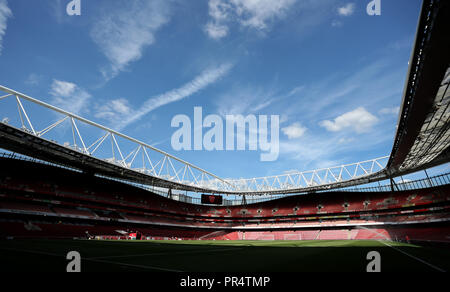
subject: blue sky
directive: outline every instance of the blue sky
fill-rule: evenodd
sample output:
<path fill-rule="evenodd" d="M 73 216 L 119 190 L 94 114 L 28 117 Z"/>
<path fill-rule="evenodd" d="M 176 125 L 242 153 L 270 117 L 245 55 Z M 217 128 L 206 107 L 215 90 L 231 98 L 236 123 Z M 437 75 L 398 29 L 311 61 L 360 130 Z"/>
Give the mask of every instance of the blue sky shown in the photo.
<path fill-rule="evenodd" d="M 382 0 L 382 16 L 368 16 L 365 9 L 370 0 L 247 0 L 217 0 L 199 1 L 163 0 L 145 1 L 81 0 L 81 16 L 68 16 L 65 9 L 70 0 L 39 1 L 18 0 L 0 1 L 0 84 L 45 101 L 141 140 L 201 167 L 223 178 L 234 178 L 273 175 L 293 170 L 305 170 L 355 162 L 388 155 L 391 151 L 401 98 L 421 4 L 420 0 Z M 176 129 L 171 126 L 171 120 L 177 113 L 193 117 L 194 106 L 202 106 L 204 114 L 280 115 L 280 153 L 277 161 L 260 162 L 260 151 L 174 151 L 169 140 Z M 46 119 L 37 112 L 33 120 Z"/>

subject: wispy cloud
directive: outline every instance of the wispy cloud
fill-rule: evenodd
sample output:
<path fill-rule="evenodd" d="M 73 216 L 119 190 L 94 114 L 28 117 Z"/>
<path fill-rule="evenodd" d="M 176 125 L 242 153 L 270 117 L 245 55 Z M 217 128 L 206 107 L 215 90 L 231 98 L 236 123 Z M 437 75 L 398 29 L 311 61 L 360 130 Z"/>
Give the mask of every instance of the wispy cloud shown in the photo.
<path fill-rule="evenodd" d="M 34 73 L 30 73 L 32 74 L 28 75 L 27 79 L 25 80 L 25 84 L 30 86 L 34 86 L 39 85 L 43 77 L 41 75 Z"/>
<path fill-rule="evenodd" d="M 264 87 L 247 86 L 240 84 L 236 84 L 228 91 L 223 93 L 219 96 L 216 99 L 217 112 L 224 117 L 227 115 L 239 115 L 258 114 L 274 102 L 276 101 L 278 96 L 274 89 L 266 86 Z"/>
<path fill-rule="evenodd" d="M 210 0 L 208 3 L 209 15 L 212 19 L 205 25 L 204 29 L 205 33 L 212 39 L 220 39 L 224 37 L 228 34 L 229 28 L 225 23 L 231 18 L 232 8 L 231 4 L 221 0 Z"/>
<path fill-rule="evenodd" d="M 291 99 L 274 103 L 272 110 L 279 111 L 289 117 L 287 122 L 300 122 L 302 126 L 308 129 L 299 139 L 291 139 L 285 136 L 280 138 L 280 154 L 281 164 L 285 161 L 296 161 L 302 169 L 315 168 L 343 163 L 354 162 L 355 154 L 361 151 L 381 150 L 380 156 L 388 154 L 395 131 L 395 124 L 387 115 L 393 113 L 396 107 L 385 107 L 397 99 L 400 103 L 403 88 L 402 83 L 405 74 L 403 69 L 394 68 L 389 59 L 384 58 L 369 64 L 354 72 L 340 72 L 313 83 L 307 84 L 296 95 L 295 102 Z"/>
<path fill-rule="evenodd" d="M 305 86 L 301 85 L 303 86 L 297 86 L 291 90 L 288 94 L 289 98 L 291 96 L 297 95 L 302 92 L 305 88 Z"/>
<path fill-rule="evenodd" d="M 236 22 L 242 27 L 250 28 L 260 31 L 264 31 L 268 29 L 271 23 L 282 18 L 288 13 L 289 9 L 297 0 L 279 0 L 275 1 L 271 0 L 255 0 L 251 1 L 245 0 L 209 0 L 208 6 L 210 19 L 204 29 L 208 36 L 214 39 L 219 39 L 225 37 L 228 33 L 230 24 Z"/>
<path fill-rule="evenodd" d="M 6 33 L 7 26 L 7 22 L 8 18 L 12 17 L 12 12 L 10 8 L 9 9 L 8 4 L 6 0 L 0 0 L 0 54 L 1 56 L 3 46 L 2 44 L 3 42 L 3 38 Z"/>
<path fill-rule="evenodd" d="M 139 0 L 121 3 L 120 6 L 112 8 L 111 12 L 101 17 L 94 25 L 90 35 L 101 51 L 106 56 L 110 63 L 109 65 L 101 70 L 104 78 L 107 81 L 113 78 L 119 73 L 127 68 L 130 63 L 140 59 L 142 56 L 145 48 L 151 45 L 155 42 L 155 34 L 161 27 L 169 21 L 170 17 L 169 1 L 162 0 L 148 1 Z"/>
<path fill-rule="evenodd" d="M 345 149 L 348 149 L 348 145 L 342 144 L 337 144 L 340 138 L 334 137 L 329 137 L 327 138 L 311 133 L 308 135 L 303 135 L 301 143 L 297 140 L 280 140 L 280 159 L 288 159 L 291 163 L 291 167 L 294 166 L 302 170 L 332 166 L 337 165 L 345 161 L 345 157 L 341 155 Z M 338 155 L 340 160 L 335 160 Z M 295 160 L 295 164 L 291 162 Z"/>
<path fill-rule="evenodd" d="M 289 138 L 287 139 L 294 139 L 302 137 L 306 131 L 307 130 L 305 126 L 304 128 L 299 122 L 296 122 L 287 127 L 285 127 L 281 129 L 284 134 Z"/>
<path fill-rule="evenodd" d="M 192 80 L 185 84 L 181 87 L 167 92 L 149 99 L 135 110 L 132 110 L 128 104 L 124 99 L 113 100 L 107 103 L 105 107 L 99 108 L 99 112 L 97 113 L 97 117 L 102 117 L 114 122 L 114 128 L 120 130 L 137 121 L 150 112 L 160 107 L 186 98 L 196 93 L 217 81 L 228 73 L 231 69 L 234 66 L 228 62 L 217 67 L 208 69 L 204 71 Z"/>
<path fill-rule="evenodd" d="M 354 13 L 355 9 L 355 4 L 353 3 L 349 3 L 343 6 L 338 8 L 337 10 L 339 15 L 344 16 L 350 16 Z"/>
<path fill-rule="evenodd" d="M 332 27 L 342 27 L 343 25 L 343 23 L 341 21 L 337 20 L 333 20 L 331 24 Z"/>
<path fill-rule="evenodd" d="M 350 143 L 356 140 L 355 139 L 354 137 L 343 137 L 339 139 L 338 143 L 341 144 L 345 144 Z"/>
<path fill-rule="evenodd" d="M 322 79 L 306 85 L 303 90 L 299 93 L 295 102 L 288 105 L 282 103 L 278 106 L 284 108 L 284 113 L 290 116 L 300 116 L 306 120 L 313 121 L 320 117 L 323 119 L 331 119 L 355 108 L 354 104 L 368 108 L 381 108 L 388 103 L 392 103 L 392 98 L 397 97 L 400 101 L 402 90 L 402 79 L 405 73 L 402 69 L 396 68 L 389 65 L 389 60 L 383 59 L 379 59 L 353 72 L 339 72 Z"/>
<path fill-rule="evenodd" d="M 204 30 L 210 38 L 218 40 L 226 36 L 227 36 L 229 30 L 227 26 L 225 25 L 220 24 L 212 22 L 209 22 L 205 25 Z"/>
<path fill-rule="evenodd" d="M 115 99 L 111 100 L 105 104 L 99 105 L 96 109 L 96 113 L 93 115 L 97 118 L 104 119 L 112 123 L 116 122 L 116 120 L 118 116 L 129 115 L 133 111 L 127 99 L 123 98 L 118 98 L 120 99 Z"/>
<path fill-rule="evenodd" d="M 59 24 L 67 22 L 70 20 L 66 12 L 66 6 L 68 2 L 64 4 L 62 0 L 54 0 L 52 1 L 47 1 L 46 4 L 48 5 L 50 14 L 53 19 Z"/>
<path fill-rule="evenodd" d="M 399 106 L 394 106 L 396 107 L 387 107 L 383 108 L 378 112 L 382 115 L 398 115 L 400 108 Z"/>
<path fill-rule="evenodd" d="M 50 94 L 53 98 L 51 102 L 52 104 L 65 110 L 71 112 L 75 114 L 79 114 L 87 109 L 87 105 L 91 96 L 89 93 L 75 84 L 70 82 L 58 80 L 54 79 L 51 86 Z"/>
<path fill-rule="evenodd" d="M 276 1 L 268 0 L 256 0 L 252 1 L 242 0 L 232 0 L 231 2 L 235 5 L 236 13 L 239 17 L 239 22 L 244 26 L 245 26 L 257 29 L 266 29 L 271 21 L 282 18 L 287 13 L 289 9 L 297 0 L 280 0 Z"/>
<path fill-rule="evenodd" d="M 320 122 L 320 126 L 325 128 L 331 132 L 337 132 L 349 129 L 357 133 L 363 133 L 367 132 L 378 122 L 378 118 L 373 115 L 367 111 L 364 107 L 360 107 L 354 110 L 343 114 L 334 119 L 333 121 L 327 120 Z"/>
<path fill-rule="evenodd" d="M 284 165 L 284 162 L 289 161 L 291 165 L 303 170 L 320 168 L 355 162 L 358 158 L 357 153 L 364 151 L 372 151 L 376 148 L 378 152 L 381 145 L 389 145 L 393 138 L 393 132 L 390 136 L 383 127 L 376 127 L 371 131 L 362 135 L 356 135 L 352 132 L 344 131 L 331 133 L 315 130 L 309 130 L 305 132 L 301 139 L 280 139 L 280 165 Z M 380 156 L 387 154 L 390 149 L 386 148 L 386 152 L 379 153 Z"/>

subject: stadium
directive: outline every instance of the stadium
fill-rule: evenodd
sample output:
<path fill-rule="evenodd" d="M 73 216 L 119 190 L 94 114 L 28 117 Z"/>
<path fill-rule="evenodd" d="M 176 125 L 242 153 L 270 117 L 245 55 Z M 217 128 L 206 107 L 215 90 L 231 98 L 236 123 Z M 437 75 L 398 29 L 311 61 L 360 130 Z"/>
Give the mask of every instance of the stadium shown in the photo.
<path fill-rule="evenodd" d="M 367 271 L 373 250 L 381 256 L 381 271 L 449 271 L 450 262 L 450 172 L 428 175 L 427 170 L 445 165 L 450 161 L 450 5 L 449 1 L 425 0 L 422 4 L 401 103 L 392 150 L 387 156 L 328 168 L 263 177 L 240 179 L 224 179 L 206 170 L 209 165 L 198 166 L 132 137 L 26 94 L 0 85 L 0 149 L 0 245 L 1 269 L 11 271 L 66 271 L 69 250 L 81 254 L 81 271 L 221 272 Z M 71 142 L 57 140 L 55 132 L 67 134 Z M 404 180 L 403 176 L 420 174 L 415 180 Z"/>

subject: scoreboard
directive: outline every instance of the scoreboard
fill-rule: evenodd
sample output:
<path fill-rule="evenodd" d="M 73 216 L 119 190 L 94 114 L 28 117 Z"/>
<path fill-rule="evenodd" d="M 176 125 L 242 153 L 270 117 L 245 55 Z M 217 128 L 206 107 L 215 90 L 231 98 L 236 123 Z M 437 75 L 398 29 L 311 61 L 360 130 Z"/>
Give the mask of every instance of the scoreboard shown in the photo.
<path fill-rule="evenodd" d="M 201 203 L 204 204 L 221 205 L 223 201 L 222 196 L 218 195 L 212 195 L 202 194 L 201 197 Z"/>

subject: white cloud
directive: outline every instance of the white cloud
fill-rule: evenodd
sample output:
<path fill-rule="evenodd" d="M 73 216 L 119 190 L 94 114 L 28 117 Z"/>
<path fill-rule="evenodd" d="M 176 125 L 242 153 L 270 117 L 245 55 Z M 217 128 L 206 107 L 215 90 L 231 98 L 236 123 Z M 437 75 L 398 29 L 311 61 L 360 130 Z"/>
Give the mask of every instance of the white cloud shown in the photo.
<path fill-rule="evenodd" d="M 346 129 L 350 129 L 358 133 L 363 133 L 369 131 L 373 125 L 374 125 L 379 121 L 376 117 L 370 113 L 363 107 L 360 107 L 352 111 L 345 113 L 331 121 L 327 120 L 320 122 L 320 126 L 321 126 L 332 132 L 336 132 L 341 131 Z"/>
<path fill-rule="evenodd" d="M 12 17 L 12 12 L 8 6 L 8 4 L 6 0 L 0 0 L 0 56 L 3 48 L 2 44 L 3 38 L 6 33 L 7 26 L 7 22 L 8 18 Z"/>
<path fill-rule="evenodd" d="M 344 132 L 331 135 L 327 132 L 319 131 L 308 131 L 302 136 L 301 141 L 293 139 L 280 139 L 280 159 L 288 161 L 297 168 L 304 170 L 328 167 L 345 163 L 356 162 L 355 152 L 364 151 L 371 149 L 379 149 L 379 145 L 390 144 L 392 140 L 392 135 L 386 135 L 386 132 L 377 127 L 372 131 L 365 135 L 363 139 L 358 139 L 357 136 Z M 386 151 L 391 150 L 388 147 Z"/>
<path fill-rule="evenodd" d="M 231 0 L 235 7 L 237 15 L 241 18 L 239 20 L 242 25 L 252 27 L 258 29 L 265 29 L 270 21 L 278 18 L 282 18 L 286 13 L 291 6 L 297 1 L 295 0 L 280 0 L 276 1 L 270 0 Z"/>
<path fill-rule="evenodd" d="M 287 127 L 281 129 L 283 133 L 287 136 L 288 136 L 288 139 L 292 139 L 299 138 L 308 130 L 299 123 L 297 122 Z"/>
<path fill-rule="evenodd" d="M 398 115 L 400 108 L 401 107 L 388 107 L 381 109 L 379 112 L 380 114 L 385 115 Z"/>
<path fill-rule="evenodd" d="M 205 25 L 205 31 L 212 39 L 219 39 L 226 36 L 228 33 L 228 25 L 233 21 L 235 21 L 243 27 L 247 27 L 258 30 L 267 30 L 271 22 L 284 17 L 296 0 L 280 0 L 276 1 L 270 0 L 209 0 L 209 13 L 211 20 Z"/>
<path fill-rule="evenodd" d="M 353 14 L 355 9 L 355 4 L 353 3 L 349 3 L 344 6 L 338 8 L 338 14 L 342 16 L 349 16 Z"/>
<path fill-rule="evenodd" d="M 308 129 L 299 140 L 294 139 L 290 140 L 282 134 L 280 138 L 280 161 L 294 161 L 299 164 L 295 168 L 308 169 L 355 161 L 355 151 L 365 152 L 374 150 L 381 151 L 380 156 L 389 153 L 392 140 L 395 134 L 395 122 L 389 121 L 388 117 L 379 115 L 379 110 L 392 104 L 392 98 L 400 99 L 403 91 L 402 82 L 404 75 L 402 71 L 396 69 L 389 59 L 379 59 L 373 63 L 367 65 L 354 72 L 340 72 L 323 78 L 305 86 L 300 99 L 288 99 L 283 102 L 275 102 L 272 109 L 276 112 L 283 113 L 288 116 L 290 121 L 297 121 L 305 125 L 307 120 L 308 125 L 316 124 L 320 125 L 320 121 L 327 120 L 336 127 L 343 125 L 339 119 L 336 123 L 335 119 L 343 114 L 359 107 L 366 109 L 378 109 L 370 113 L 369 121 L 373 120 L 373 128 L 369 127 L 370 131 L 361 136 L 355 134 L 356 125 L 359 121 L 353 125 L 345 127 L 339 132 L 328 132 L 325 127 L 315 131 L 314 128 Z M 363 122 L 360 127 L 372 124 Z"/>
<path fill-rule="evenodd" d="M 44 2 L 49 6 L 50 13 L 51 15 L 58 24 L 64 23 L 70 21 L 70 18 L 67 17 L 66 8 L 67 3 L 63 3 L 63 0 L 54 0 L 52 1 L 48 1 Z"/>
<path fill-rule="evenodd" d="M 231 4 L 223 0 L 209 0 L 208 5 L 208 9 L 209 15 L 214 21 L 218 22 L 225 21 L 229 19 L 233 8 Z"/>
<path fill-rule="evenodd" d="M 342 162 L 333 159 L 339 157 L 342 159 L 346 158 L 338 155 L 348 145 L 338 145 L 335 138 L 328 139 L 324 139 L 324 137 L 305 135 L 301 143 L 295 140 L 280 140 L 280 157 L 286 158 L 290 161 L 296 161 L 295 163 L 296 167 L 304 170 L 314 168 L 328 167 L 340 164 Z"/>
<path fill-rule="evenodd" d="M 34 86 L 39 85 L 42 79 L 42 76 L 35 73 L 31 73 L 27 78 L 25 81 L 26 86 L 27 85 Z"/>
<path fill-rule="evenodd" d="M 130 63 L 140 59 L 145 48 L 151 45 L 155 42 L 155 33 L 165 24 L 169 21 L 169 1 L 160 0 L 150 1 L 139 0 L 130 2 L 124 4 L 117 8 L 111 13 L 100 18 L 95 24 L 91 32 L 91 36 L 94 41 L 99 47 L 102 53 L 107 57 L 110 62 L 110 66 L 101 70 L 106 81 L 113 78 L 120 72 L 124 70 Z"/>
<path fill-rule="evenodd" d="M 115 99 L 110 101 L 103 105 L 97 107 L 97 112 L 95 113 L 95 117 L 108 120 L 111 122 L 115 122 L 116 118 L 121 115 L 127 115 L 131 113 L 132 109 L 129 104 L 127 99 L 122 98 L 118 98 L 120 99 Z"/>
<path fill-rule="evenodd" d="M 205 27 L 204 29 L 205 31 L 208 35 L 210 37 L 213 39 L 220 39 L 224 37 L 228 34 L 228 27 L 224 25 L 219 24 L 212 22 L 208 22 Z"/>
<path fill-rule="evenodd" d="M 354 138 L 351 138 L 343 137 L 339 139 L 338 142 L 340 144 L 346 144 L 350 143 L 354 141 Z"/>
<path fill-rule="evenodd" d="M 129 114 L 131 111 L 130 107 L 128 105 L 128 101 L 124 99 L 115 99 L 117 100 L 112 100 L 109 105 L 110 105 L 111 109 L 121 114 Z"/>
<path fill-rule="evenodd" d="M 75 114 L 78 114 L 86 110 L 86 106 L 91 96 L 88 92 L 78 87 L 76 84 L 69 82 L 54 79 L 52 83 L 50 93 L 53 97 L 52 104 L 65 110 Z"/>
<path fill-rule="evenodd" d="M 341 21 L 335 20 L 331 23 L 332 28 L 333 27 L 342 27 L 343 23 Z"/>
<path fill-rule="evenodd" d="M 71 95 L 74 91 L 76 87 L 76 84 L 69 82 L 62 81 L 58 80 L 53 80 L 53 82 L 51 88 L 51 94 L 56 96 L 67 97 Z"/>
<path fill-rule="evenodd" d="M 194 94 L 215 82 L 228 73 L 232 69 L 232 64 L 226 63 L 218 67 L 205 70 L 199 75 L 191 81 L 179 88 L 171 90 L 155 97 L 149 99 L 136 110 L 130 110 L 125 113 L 121 113 L 117 112 L 118 108 L 125 110 L 127 105 L 123 101 L 116 103 L 116 112 L 121 115 L 120 119 L 115 119 L 116 123 L 115 128 L 119 130 L 123 129 L 128 125 L 140 119 L 145 115 L 154 110 L 160 107 L 186 98 Z"/>
<path fill-rule="evenodd" d="M 224 117 L 227 115 L 238 115 L 259 114 L 275 102 L 281 98 L 274 89 L 269 86 L 260 87 L 256 86 L 244 85 L 237 83 L 228 91 L 223 93 L 214 100 L 217 106 L 217 112 Z"/>
<path fill-rule="evenodd" d="M 296 95 L 302 92 L 303 90 L 304 92 L 305 86 L 301 85 L 303 86 L 298 86 L 292 89 L 288 94 L 288 96 L 291 96 Z"/>
<path fill-rule="evenodd" d="M 391 66 L 389 66 L 386 59 L 379 59 L 374 62 L 369 64 L 354 72 L 341 72 L 333 74 L 306 86 L 305 90 L 301 92 L 302 96 L 301 99 L 295 100 L 289 104 L 281 104 L 285 109 L 285 113 L 291 116 L 301 115 L 302 119 L 316 122 L 318 117 L 327 116 L 321 120 L 336 117 L 347 111 L 352 104 L 356 107 L 375 108 L 380 109 L 392 103 L 393 98 L 400 98 L 403 91 L 402 84 L 403 72 Z"/>

